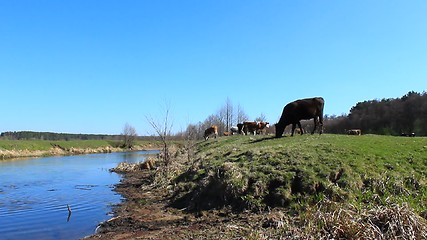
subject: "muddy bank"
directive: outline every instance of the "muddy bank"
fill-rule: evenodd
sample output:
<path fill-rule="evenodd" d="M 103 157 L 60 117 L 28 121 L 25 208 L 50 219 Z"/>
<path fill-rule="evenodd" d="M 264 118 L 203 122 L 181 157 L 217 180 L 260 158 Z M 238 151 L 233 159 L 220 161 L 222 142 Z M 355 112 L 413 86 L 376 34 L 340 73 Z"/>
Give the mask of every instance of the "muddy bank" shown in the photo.
<path fill-rule="evenodd" d="M 117 185 L 115 190 L 126 198 L 123 203 L 115 207 L 114 212 L 116 216 L 100 225 L 95 234 L 84 239 L 245 239 L 241 237 L 245 237 L 254 236 L 254 239 L 259 239 L 258 233 L 253 230 L 264 228 L 275 228 L 281 225 L 283 214 L 279 212 L 271 212 L 268 214 L 254 214 L 249 212 L 245 212 L 237 214 L 226 208 L 219 210 L 215 210 L 193 213 L 186 212 L 185 209 L 177 209 L 169 206 L 170 190 L 163 188 L 159 188 L 153 185 L 153 174 L 148 170 L 127 172 L 119 185 Z"/>
<path fill-rule="evenodd" d="M 171 240 L 184 239 L 339 239 L 424 239 L 427 235 L 427 228 L 425 221 L 416 216 L 406 205 L 396 205 L 367 210 L 354 209 L 350 206 L 327 202 L 320 203 L 315 208 L 307 209 L 306 214 L 296 215 L 291 214 L 282 208 L 275 208 L 260 212 L 245 211 L 236 212 L 226 207 L 219 209 L 194 212 L 188 212 L 184 209 L 177 209 L 170 206 L 171 189 L 159 188 L 153 184 L 153 173 L 147 170 L 126 173 L 122 182 L 116 186 L 116 190 L 127 199 L 113 210 L 117 216 L 100 225 L 95 234 L 84 239 L 167 239 Z"/>

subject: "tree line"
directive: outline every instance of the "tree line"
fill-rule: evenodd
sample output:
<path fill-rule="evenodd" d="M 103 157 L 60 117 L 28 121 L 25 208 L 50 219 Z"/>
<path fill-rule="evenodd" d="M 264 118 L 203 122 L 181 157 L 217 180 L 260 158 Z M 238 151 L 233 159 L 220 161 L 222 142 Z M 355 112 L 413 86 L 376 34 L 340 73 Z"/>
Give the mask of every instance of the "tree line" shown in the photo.
<path fill-rule="evenodd" d="M 399 98 L 393 98 L 378 100 L 372 100 L 360 102 L 352 107 L 348 115 L 336 116 L 325 116 L 325 131 L 331 133 L 346 133 L 346 130 L 353 129 L 361 129 L 363 134 L 398 135 L 415 133 L 416 136 L 427 136 L 427 92 L 419 93 L 412 91 Z"/>
<path fill-rule="evenodd" d="M 98 140 L 119 141 L 123 141 L 126 148 L 127 147 L 131 147 L 130 143 L 136 140 L 153 140 L 157 139 L 153 136 L 137 136 L 135 129 L 131 125 L 126 124 L 123 131 L 120 135 L 96 134 L 82 134 L 62 133 L 46 132 L 24 131 L 12 131 L 2 132 L 0 135 L 0 139 L 11 140 L 36 140 L 59 141 L 87 140 Z"/>
<path fill-rule="evenodd" d="M 95 134 L 80 134 L 62 133 L 46 132 L 24 131 L 9 131 L 7 132 L 2 132 L 0 135 L 2 139 L 17 140 L 39 140 L 60 141 L 83 140 L 117 140 L 121 139 L 121 135 L 117 135 Z"/>

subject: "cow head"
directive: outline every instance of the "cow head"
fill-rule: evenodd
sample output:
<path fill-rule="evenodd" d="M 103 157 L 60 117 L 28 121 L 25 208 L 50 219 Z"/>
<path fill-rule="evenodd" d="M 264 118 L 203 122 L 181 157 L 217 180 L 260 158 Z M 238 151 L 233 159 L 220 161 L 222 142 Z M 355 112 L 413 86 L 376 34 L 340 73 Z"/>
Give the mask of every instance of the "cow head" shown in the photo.
<path fill-rule="evenodd" d="M 282 137 L 283 133 L 285 129 L 286 125 L 278 123 L 276 124 L 275 125 L 275 130 L 276 134 L 275 137 L 278 138 Z"/>

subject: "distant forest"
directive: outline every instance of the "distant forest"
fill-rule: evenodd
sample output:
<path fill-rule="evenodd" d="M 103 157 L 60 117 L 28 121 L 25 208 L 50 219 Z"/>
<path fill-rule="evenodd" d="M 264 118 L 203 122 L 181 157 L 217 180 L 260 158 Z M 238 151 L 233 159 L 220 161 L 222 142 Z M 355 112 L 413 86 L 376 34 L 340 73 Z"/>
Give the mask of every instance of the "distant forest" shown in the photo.
<path fill-rule="evenodd" d="M 0 137 L 4 139 L 17 140 L 48 140 L 52 141 L 61 140 L 65 141 L 74 140 L 120 140 L 122 136 L 118 135 L 114 135 L 92 134 L 80 134 L 60 133 L 44 132 L 22 131 L 16 131 L 12 132 L 5 132 L 1 133 Z"/>
<path fill-rule="evenodd" d="M 325 132 L 332 133 L 345 133 L 349 129 L 361 129 L 363 134 L 399 135 L 405 134 L 406 135 L 414 133 L 417 136 L 427 136 L 427 92 L 418 93 L 412 91 L 400 98 L 392 99 L 372 100 L 357 103 L 350 111 L 349 115 L 337 116 L 325 116 Z"/>

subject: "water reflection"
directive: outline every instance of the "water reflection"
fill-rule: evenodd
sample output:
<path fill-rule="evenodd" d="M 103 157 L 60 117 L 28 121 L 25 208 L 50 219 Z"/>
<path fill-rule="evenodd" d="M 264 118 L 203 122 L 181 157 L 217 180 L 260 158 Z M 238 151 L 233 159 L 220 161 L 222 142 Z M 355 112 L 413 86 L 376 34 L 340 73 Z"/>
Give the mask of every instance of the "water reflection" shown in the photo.
<path fill-rule="evenodd" d="M 113 186 L 120 181 L 120 176 L 108 171 L 121 162 L 143 162 L 148 154 L 154 154 L 158 151 L 143 151 L 141 152 L 99 154 L 61 157 L 53 157 L 14 161 L 0 161 L 0 239 L 77 239 L 93 233 L 97 224 L 110 218 L 111 206 L 120 202 L 121 196 L 112 191 Z"/>

